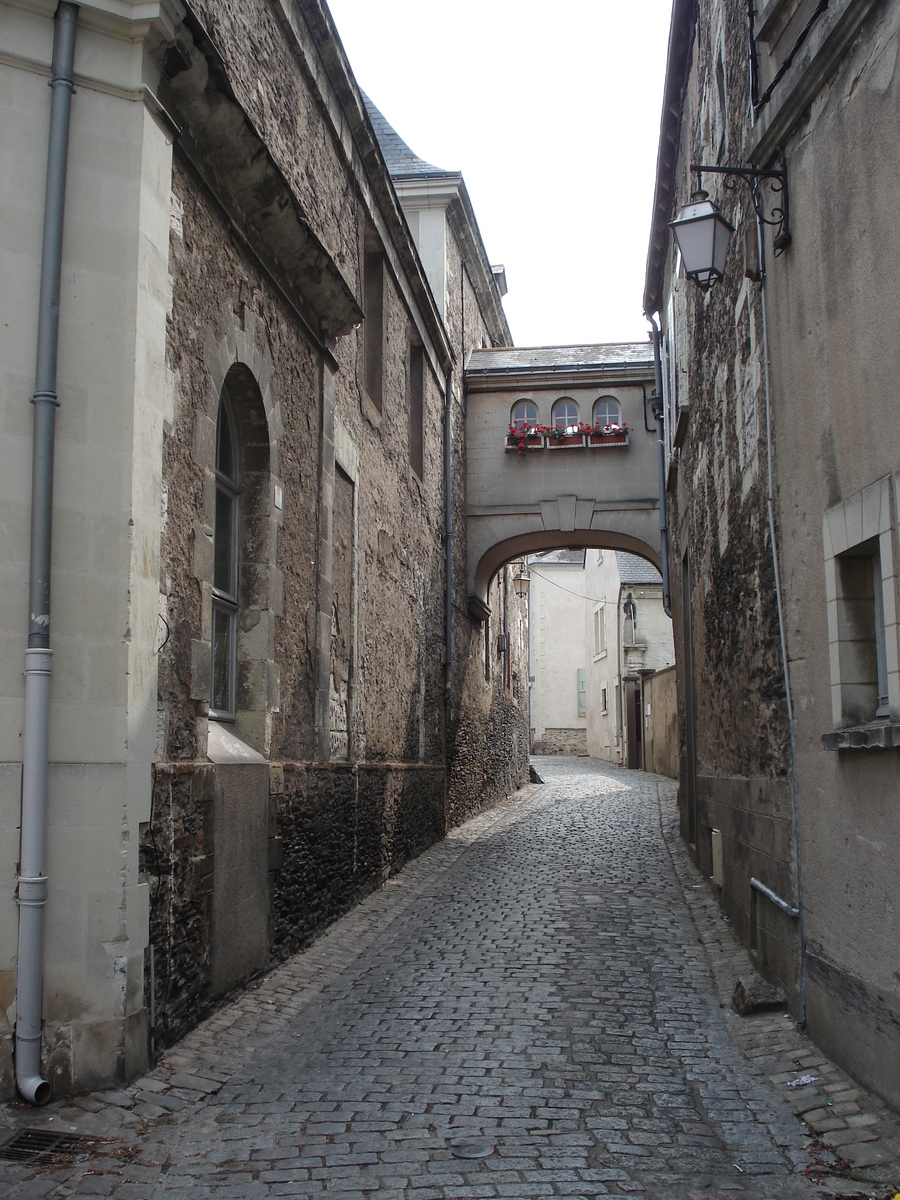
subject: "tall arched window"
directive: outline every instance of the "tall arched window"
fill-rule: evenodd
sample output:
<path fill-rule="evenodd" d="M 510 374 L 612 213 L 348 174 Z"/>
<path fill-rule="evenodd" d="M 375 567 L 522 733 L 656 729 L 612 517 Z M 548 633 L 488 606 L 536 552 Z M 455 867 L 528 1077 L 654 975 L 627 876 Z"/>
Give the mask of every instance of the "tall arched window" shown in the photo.
<path fill-rule="evenodd" d="M 538 415 L 536 406 L 529 401 L 521 400 L 514 405 L 511 415 L 511 424 L 519 429 L 527 427 L 534 427 L 537 423 L 537 419 Z"/>
<path fill-rule="evenodd" d="M 570 398 L 561 398 L 553 405 L 552 422 L 554 427 L 567 429 L 573 427 L 577 427 L 579 418 L 577 404 Z"/>
<path fill-rule="evenodd" d="M 216 485 L 212 603 L 212 669 L 210 715 L 220 719 L 233 720 L 235 716 L 236 665 L 237 659 L 237 619 L 239 603 L 239 537 L 240 455 L 233 412 L 227 388 L 223 386 L 218 411 L 215 473 Z"/>
<path fill-rule="evenodd" d="M 621 416 L 620 407 L 617 401 L 610 397 L 602 397 L 593 404 L 593 424 L 602 426 L 616 424 L 621 424 Z"/>

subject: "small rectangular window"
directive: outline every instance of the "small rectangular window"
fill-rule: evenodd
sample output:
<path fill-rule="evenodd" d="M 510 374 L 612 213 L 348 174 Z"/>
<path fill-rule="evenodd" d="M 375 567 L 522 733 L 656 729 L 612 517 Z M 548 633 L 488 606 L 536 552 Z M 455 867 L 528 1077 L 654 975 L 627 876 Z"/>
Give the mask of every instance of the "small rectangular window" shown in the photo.
<path fill-rule="evenodd" d="M 579 668 L 577 671 L 577 709 L 578 717 L 585 717 L 587 708 L 586 699 L 586 669 Z"/>
<path fill-rule="evenodd" d="M 881 561 L 876 538 L 872 543 L 863 543 L 837 557 L 841 679 L 843 698 L 844 720 L 857 724 L 888 714 L 887 677 Z"/>
<path fill-rule="evenodd" d="M 860 735 L 856 741 L 838 733 L 890 720 L 900 707 L 896 590 L 897 582 L 893 558 L 891 480 L 887 476 L 825 512 L 823 522 L 824 554 L 832 693 L 833 734 L 822 735 L 825 749 L 846 749 L 858 745 L 883 744 L 876 729 Z"/>
<path fill-rule="evenodd" d="M 608 690 L 606 686 L 601 689 L 601 711 L 605 714 L 608 710 Z"/>
<path fill-rule="evenodd" d="M 409 453 L 410 465 L 420 479 L 424 477 L 424 424 L 424 393 L 425 359 L 423 346 L 413 344 L 410 348 L 409 377 Z"/>
<path fill-rule="evenodd" d="M 599 656 L 606 652 L 605 605 L 602 603 L 595 607 L 593 615 L 594 631 L 594 657 Z"/>
<path fill-rule="evenodd" d="M 366 393 L 378 412 L 382 412 L 384 307 L 384 258 L 380 252 L 368 252 L 365 257 L 365 311 L 364 334 L 365 378 Z"/>

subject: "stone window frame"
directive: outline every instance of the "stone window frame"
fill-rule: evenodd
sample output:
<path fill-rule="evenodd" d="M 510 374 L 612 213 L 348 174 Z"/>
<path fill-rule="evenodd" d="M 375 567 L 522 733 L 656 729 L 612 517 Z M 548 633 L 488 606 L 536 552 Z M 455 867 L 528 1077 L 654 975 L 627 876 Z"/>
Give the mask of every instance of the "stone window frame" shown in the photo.
<path fill-rule="evenodd" d="M 266 418 L 268 449 L 268 509 L 258 518 L 265 521 L 264 572 L 252 572 L 255 590 L 248 615 L 253 627 L 238 631 L 239 663 L 244 679 L 243 696 L 252 696 L 251 704 L 237 702 L 234 718 L 235 731 L 255 750 L 266 757 L 270 750 L 272 715 L 280 709 L 280 671 L 275 659 L 275 619 L 283 613 L 283 578 L 277 563 L 278 532 L 284 521 L 284 485 L 280 475 L 280 448 L 283 438 L 281 406 L 273 387 L 274 365 L 256 314 L 244 304 L 239 318 L 229 301 L 222 306 L 219 329 L 225 328 L 222 337 L 210 326 L 204 341 L 204 362 L 208 375 L 208 388 L 194 418 L 193 462 L 203 472 L 203 495 L 201 509 L 194 521 L 191 573 L 198 584 L 202 600 L 200 637 L 192 640 L 191 698 L 200 703 L 200 746 L 207 745 L 209 722 L 220 718 L 209 716 L 210 684 L 212 669 L 213 558 L 216 490 L 216 438 L 220 398 L 230 370 L 240 364 L 251 375 Z"/>
<path fill-rule="evenodd" d="M 897 574 L 894 550 L 894 518 L 890 477 L 884 477 L 843 502 L 827 510 L 823 518 L 823 533 L 833 730 L 822 737 L 823 748 L 831 750 L 900 746 L 900 627 L 896 600 Z M 871 616 L 876 645 L 882 643 L 887 677 L 888 713 L 879 713 L 877 694 L 869 718 L 859 722 L 858 713 L 853 720 L 853 689 L 861 684 L 855 677 L 860 658 L 853 651 L 853 613 L 843 595 L 841 558 L 875 558 L 875 553 L 865 554 L 866 547 L 877 547 L 881 576 L 880 607 L 873 596 Z M 900 476 L 894 476 L 896 490 Z"/>
<path fill-rule="evenodd" d="M 217 720 L 233 721 L 235 717 L 237 654 L 237 622 L 240 611 L 239 549 L 240 537 L 241 448 L 227 384 L 221 390 L 217 426 L 215 468 L 216 482 L 216 502 L 213 525 L 213 544 L 211 682 L 209 716 Z M 226 680 L 225 704 L 216 704 L 218 668 L 216 650 L 216 618 L 224 619 L 226 627 L 225 661 L 221 664 Z M 221 450 L 227 443 L 229 454 L 228 470 L 224 469 Z M 227 518 L 225 531 L 219 526 L 223 511 Z M 224 566 L 227 579 L 220 578 L 220 564 Z"/>
<path fill-rule="evenodd" d="M 383 415 L 384 395 L 384 359 L 386 318 L 385 305 L 385 253 L 380 243 L 366 245 L 363 264 L 363 281 L 365 312 L 363 327 L 363 361 L 364 393 L 378 418 Z"/>
<path fill-rule="evenodd" d="M 424 479 L 425 406 L 427 373 L 425 348 L 415 337 L 411 337 L 409 344 L 408 367 L 408 442 L 410 467 L 420 481 Z"/>

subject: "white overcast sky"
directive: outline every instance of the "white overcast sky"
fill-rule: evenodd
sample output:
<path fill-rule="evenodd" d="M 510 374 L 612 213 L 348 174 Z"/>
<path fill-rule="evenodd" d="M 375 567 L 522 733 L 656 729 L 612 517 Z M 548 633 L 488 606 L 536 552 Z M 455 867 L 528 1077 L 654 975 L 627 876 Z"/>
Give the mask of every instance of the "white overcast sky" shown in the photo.
<path fill-rule="evenodd" d="M 540 5 L 523 0 L 327 0 L 359 84 L 415 153 L 439 168 L 463 172 L 490 261 L 505 264 L 509 289 L 504 305 L 516 345 L 569 344 L 646 339 L 648 326 L 641 313 L 671 0 L 558 0 Z"/>

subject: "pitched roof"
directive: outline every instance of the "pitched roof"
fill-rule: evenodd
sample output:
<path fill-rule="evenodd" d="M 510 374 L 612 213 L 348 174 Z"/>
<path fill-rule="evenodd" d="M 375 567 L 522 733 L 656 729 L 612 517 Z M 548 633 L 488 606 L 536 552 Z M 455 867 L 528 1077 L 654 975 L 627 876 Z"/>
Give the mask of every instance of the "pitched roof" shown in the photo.
<path fill-rule="evenodd" d="M 380 147 L 392 178 L 407 178 L 419 176 L 438 176 L 452 174 L 430 164 L 416 155 L 389 123 L 363 91 L 362 95 Z"/>
<path fill-rule="evenodd" d="M 526 367 L 586 367 L 619 364 L 636 364 L 653 363 L 652 349 L 649 342 L 630 342 L 584 345 L 528 347 L 502 347 L 474 351 L 470 359 L 470 366 L 480 371 L 501 370 Z"/>
<path fill-rule="evenodd" d="M 529 555 L 529 562 L 535 566 L 550 565 L 573 565 L 584 566 L 585 552 L 582 548 L 578 550 L 558 549 Z"/>
<path fill-rule="evenodd" d="M 662 578 L 658 570 L 649 562 L 638 556 L 625 552 L 616 551 L 616 559 L 621 582 L 625 584 L 662 584 Z"/>

